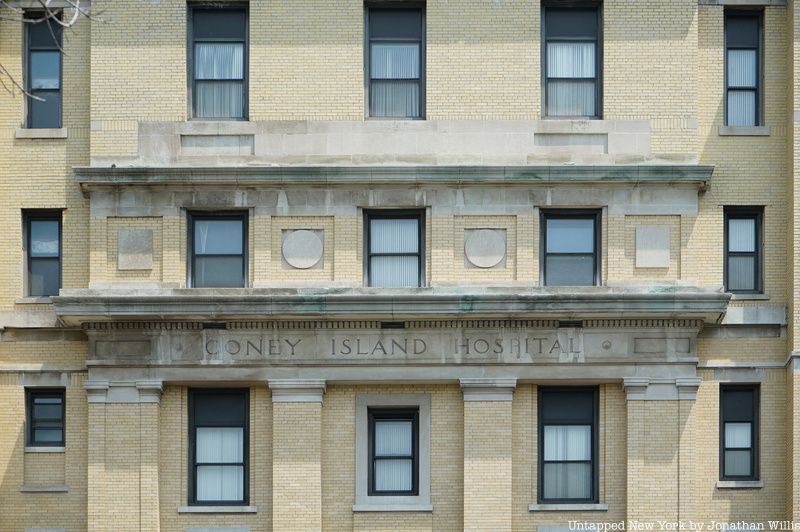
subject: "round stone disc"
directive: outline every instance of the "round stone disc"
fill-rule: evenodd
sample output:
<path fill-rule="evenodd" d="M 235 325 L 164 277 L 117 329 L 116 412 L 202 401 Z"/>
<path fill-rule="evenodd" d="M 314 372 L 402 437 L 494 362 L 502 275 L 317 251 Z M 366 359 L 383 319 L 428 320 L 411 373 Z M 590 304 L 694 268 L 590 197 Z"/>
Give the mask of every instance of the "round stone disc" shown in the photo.
<path fill-rule="evenodd" d="M 468 261 L 479 268 L 490 268 L 495 266 L 501 262 L 505 256 L 506 252 L 506 248 L 505 239 L 502 231 L 487 229 L 480 229 L 471 232 L 465 241 L 465 254 Z"/>
<path fill-rule="evenodd" d="M 291 232 L 285 237 L 282 247 L 282 254 L 287 263 L 293 267 L 299 269 L 308 269 L 318 264 L 322 257 L 323 253 L 323 244 L 322 240 L 315 232 L 308 230 L 297 230 Z"/>

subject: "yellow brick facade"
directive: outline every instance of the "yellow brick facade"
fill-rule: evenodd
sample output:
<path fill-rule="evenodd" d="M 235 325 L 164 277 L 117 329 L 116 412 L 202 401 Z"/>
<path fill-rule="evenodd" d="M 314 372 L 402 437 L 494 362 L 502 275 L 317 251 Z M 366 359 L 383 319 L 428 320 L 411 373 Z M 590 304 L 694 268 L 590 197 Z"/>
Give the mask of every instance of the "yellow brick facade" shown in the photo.
<path fill-rule="evenodd" d="M 543 87 L 543 6 L 539 0 L 427 0 L 425 7 L 424 120 L 374 120 L 365 101 L 365 2 L 349 0 L 247 0 L 247 121 L 198 121 L 191 119 L 187 1 L 92 1 L 93 21 L 81 15 L 64 36 L 62 130 L 39 138 L 25 136 L 26 97 L 16 89 L 0 90 L 0 521 L 0 532 L 45 529 L 77 531 L 511 531 L 556 532 L 571 522 L 766 523 L 770 520 L 800 521 L 800 369 L 795 342 L 800 332 L 800 212 L 796 209 L 800 164 L 795 128 L 800 111 L 800 8 L 796 0 L 737 2 L 722 0 L 601 0 L 601 97 L 599 119 L 551 120 L 545 117 Z M 358 508 L 358 395 L 420 394 L 430 397 L 429 506 Z M 248 388 L 248 505 L 196 509 L 190 491 L 190 388 Z M 595 498 L 587 504 L 551 506 L 540 495 L 538 390 L 548 386 L 593 386 L 598 390 Z M 763 128 L 755 135 L 725 135 L 725 11 L 738 8 L 763 12 Z M 246 288 L 201 291 L 189 288 L 190 215 L 218 211 L 246 212 Z M 365 213 L 384 208 L 422 213 L 421 287 L 383 291 L 367 287 Z M 543 212 L 586 208 L 599 213 L 598 286 L 576 289 L 544 287 Z M 759 475 L 755 485 L 720 486 L 720 388 L 738 382 L 759 385 Z M 732 206 L 763 206 L 763 292 L 758 294 L 724 294 L 724 208 Z M 60 297 L 28 297 L 24 212 L 35 208 L 62 212 Z M 27 444 L 26 389 L 65 389 L 65 445 L 46 453 Z M 25 81 L 25 29 L 0 6 L 0 64 L 14 80 Z M 294 230 L 312 230 L 324 245 L 317 266 L 300 270 L 285 261 L 283 241 Z M 479 268 L 467 258 L 466 237 L 481 228 L 499 231 L 505 242 L 500 263 Z M 180 143 L 190 136 L 251 138 L 248 156 L 190 155 Z M 152 268 L 121 269 L 120 230 L 152 231 Z M 668 228 L 667 262 L 659 267 L 637 267 L 637 227 Z M 294 335 L 318 349 L 295 356 Z M 488 396 L 467 401 L 472 385 Z"/>

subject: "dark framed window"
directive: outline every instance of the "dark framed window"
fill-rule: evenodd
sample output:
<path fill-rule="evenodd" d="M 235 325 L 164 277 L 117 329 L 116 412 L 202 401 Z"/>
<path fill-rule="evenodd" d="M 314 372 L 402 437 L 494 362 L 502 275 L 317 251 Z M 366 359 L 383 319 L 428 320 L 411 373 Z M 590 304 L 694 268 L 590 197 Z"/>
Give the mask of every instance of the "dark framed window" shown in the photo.
<path fill-rule="evenodd" d="M 546 211 L 542 210 L 540 219 L 542 248 L 541 259 L 542 268 L 541 281 L 544 286 L 591 286 L 600 284 L 600 228 L 600 211 L 584 211 L 562 210 Z"/>
<path fill-rule="evenodd" d="M 65 446 L 65 392 L 63 388 L 55 389 L 26 388 L 27 429 L 27 446 Z"/>
<path fill-rule="evenodd" d="M 549 117 L 600 117 L 602 109 L 601 101 L 601 70 L 602 47 L 601 32 L 601 10 L 599 4 L 594 2 L 552 2 L 543 6 L 544 42 L 543 50 L 544 114 Z"/>
<path fill-rule="evenodd" d="M 720 480 L 759 480 L 759 386 L 751 384 L 743 385 L 721 385 L 720 390 Z"/>
<path fill-rule="evenodd" d="M 725 244 L 725 257 L 724 274 L 726 291 L 740 293 L 759 293 L 763 291 L 763 281 L 762 277 L 763 263 L 763 207 L 726 207 L 724 211 L 725 217 L 724 240 Z"/>
<path fill-rule="evenodd" d="M 189 71 L 192 118 L 201 119 L 247 119 L 248 24 L 248 13 L 246 4 L 230 3 L 232 4 L 189 4 Z"/>
<path fill-rule="evenodd" d="M 376 210 L 378 211 L 365 211 L 365 237 L 366 285 L 373 287 L 418 287 L 424 285 L 424 211 Z"/>
<path fill-rule="evenodd" d="M 369 495 L 419 495 L 419 409 L 368 409 L 369 435 Z"/>
<path fill-rule="evenodd" d="M 190 247 L 189 276 L 191 286 L 196 288 L 209 287 L 245 287 L 247 278 L 247 213 L 190 213 L 189 234 Z"/>
<path fill-rule="evenodd" d="M 26 44 L 26 65 L 25 87 L 30 96 L 26 98 L 27 106 L 26 127 L 31 128 L 61 128 L 62 122 L 62 26 L 47 18 L 44 12 L 30 11 L 25 13 L 25 18 L 30 22 L 25 22 Z M 60 12 L 56 15 L 60 18 Z"/>
<path fill-rule="evenodd" d="M 759 10 L 747 10 L 725 9 L 725 72 L 726 94 L 725 117 L 727 126 L 755 126 L 762 123 L 761 111 L 762 103 L 761 87 L 762 83 L 762 42 L 763 12 Z"/>
<path fill-rule="evenodd" d="M 597 458 L 598 454 L 598 387 L 538 387 L 538 443 L 539 453 L 538 500 L 543 503 L 578 502 L 598 502 Z"/>
<path fill-rule="evenodd" d="M 365 25 L 367 29 L 365 55 L 368 117 L 397 118 L 424 118 L 425 84 L 425 4 L 397 3 L 378 4 L 366 4 L 365 9 Z"/>
<path fill-rule="evenodd" d="M 189 393 L 189 416 L 190 504 L 203 504 L 224 505 L 249 504 L 249 490 L 248 456 L 249 450 L 249 389 L 191 389 Z"/>
<path fill-rule="evenodd" d="M 35 297 L 57 296 L 61 285 L 61 211 L 33 211 L 24 211 L 23 215 L 24 223 L 24 238 L 26 254 L 27 295 Z"/>

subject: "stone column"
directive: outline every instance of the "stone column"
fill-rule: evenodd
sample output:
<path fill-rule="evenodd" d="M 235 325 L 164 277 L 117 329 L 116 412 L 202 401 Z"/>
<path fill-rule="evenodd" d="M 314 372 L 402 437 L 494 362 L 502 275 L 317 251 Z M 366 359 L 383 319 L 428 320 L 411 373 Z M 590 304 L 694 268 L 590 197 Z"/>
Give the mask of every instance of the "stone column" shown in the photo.
<path fill-rule="evenodd" d="M 624 381 L 627 403 L 627 518 L 641 522 L 672 521 L 688 521 L 695 517 L 693 501 L 695 471 L 694 422 L 692 411 L 700 382 L 700 378 L 678 378 L 671 382 L 657 381 L 646 378 L 629 378 Z"/>
<path fill-rule="evenodd" d="M 159 484 L 158 471 L 159 449 L 159 410 L 162 387 L 160 382 L 111 383 L 107 382 L 87 381 L 85 385 L 88 403 L 88 491 L 87 496 L 88 530 L 98 532 L 112 530 L 123 532 L 159 531 Z"/>
<path fill-rule="evenodd" d="M 517 380 L 513 379 L 460 379 L 464 402 L 464 531 L 510 531 L 512 524 L 512 400 Z"/>
<path fill-rule="evenodd" d="M 272 456 L 273 478 L 272 505 L 273 531 L 319 531 L 322 527 L 321 442 L 321 421 L 323 396 L 325 389 L 325 380 L 270 380 L 269 384 L 272 394 L 273 407 Z"/>

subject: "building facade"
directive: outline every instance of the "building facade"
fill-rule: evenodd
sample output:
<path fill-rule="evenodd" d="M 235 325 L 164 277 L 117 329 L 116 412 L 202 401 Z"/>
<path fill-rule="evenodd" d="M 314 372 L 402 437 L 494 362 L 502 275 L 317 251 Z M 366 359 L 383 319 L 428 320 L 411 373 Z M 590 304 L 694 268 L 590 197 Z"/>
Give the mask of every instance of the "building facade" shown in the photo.
<path fill-rule="evenodd" d="M 0 531 L 53 531 L 535 530 L 552 532 L 599 523 L 630 528 L 734 530 L 800 523 L 800 411 L 795 300 L 800 292 L 800 178 L 795 129 L 800 119 L 800 6 L 792 0 L 563 1 L 559 0 L 277 1 L 95 0 L 71 28 L 14 19 L 38 17 L 37 2 L 11 1 L 0 19 L 0 63 L 29 93 L 0 92 Z M 53 2 L 65 21 L 75 13 L 69 2 Z"/>

